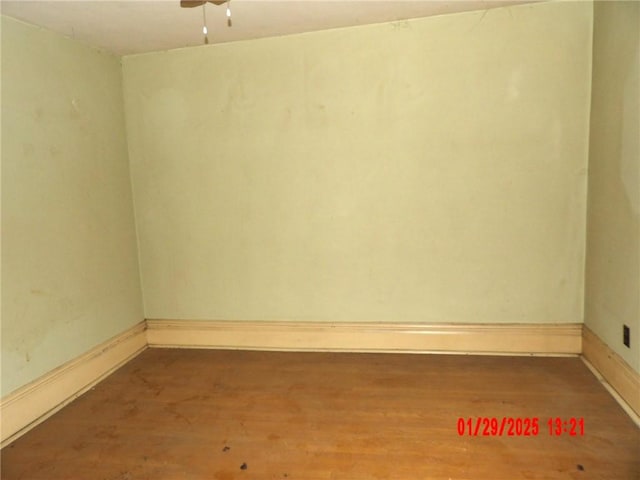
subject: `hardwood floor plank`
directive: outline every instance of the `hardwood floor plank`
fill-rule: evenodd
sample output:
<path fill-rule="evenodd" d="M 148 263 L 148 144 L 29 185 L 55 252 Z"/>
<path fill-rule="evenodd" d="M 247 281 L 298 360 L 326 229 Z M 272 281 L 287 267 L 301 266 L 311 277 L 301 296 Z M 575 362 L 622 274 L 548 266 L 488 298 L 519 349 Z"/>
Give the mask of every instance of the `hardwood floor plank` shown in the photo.
<path fill-rule="evenodd" d="M 640 479 L 640 431 L 578 358 L 384 354 L 303 353 L 149 349 L 36 428 L 2 450 L 2 479 L 109 479 L 198 479 L 237 480 L 274 479 L 349 479 Z M 470 419 L 474 428 L 477 417 L 522 419 L 539 418 L 539 433 L 531 436 L 492 436 L 457 434 L 457 418 Z M 553 418 L 584 418 L 584 435 L 550 435 L 547 420 Z"/>

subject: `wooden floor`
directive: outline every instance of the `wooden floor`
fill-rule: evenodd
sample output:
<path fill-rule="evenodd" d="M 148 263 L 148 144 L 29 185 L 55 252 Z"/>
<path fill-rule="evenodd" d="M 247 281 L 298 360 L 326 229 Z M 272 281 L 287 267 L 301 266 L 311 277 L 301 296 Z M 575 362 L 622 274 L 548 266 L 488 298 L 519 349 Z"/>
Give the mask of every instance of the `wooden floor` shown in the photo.
<path fill-rule="evenodd" d="M 347 480 L 386 479 L 640 479 L 640 431 L 578 358 L 554 358 L 365 354 L 291 353 L 149 349 L 64 409 L 2 450 L 1 479 L 174 480 L 342 479 Z M 483 420 L 477 433 L 458 435 L 458 418 L 470 419 L 474 431 L 477 417 L 517 419 L 540 419 L 537 436 L 499 434 L 483 436 Z M 550 435 L 547 420 L 555 417 L 584 419 L 584 435 Z"/>

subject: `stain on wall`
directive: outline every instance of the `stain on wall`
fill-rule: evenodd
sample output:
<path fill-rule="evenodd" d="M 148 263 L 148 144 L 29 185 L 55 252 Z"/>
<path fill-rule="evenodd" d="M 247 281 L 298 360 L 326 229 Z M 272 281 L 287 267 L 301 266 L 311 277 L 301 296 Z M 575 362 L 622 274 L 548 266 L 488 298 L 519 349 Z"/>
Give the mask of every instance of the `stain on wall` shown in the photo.
<path fill-rule="evenodd" d="M 527 323 L 582 322 L 592 19 L 592 4 L 584 2 L 549 2 L 493 10 L 123 57 L 125 108 L 147 318 L 189 319 Z"/>
<path fill-rule="evenodd" d="M 120 64 L 118 59 L 47 31 L 2 16 L 2 382 L 3 396 L 141 321 L 143 317 L 124 123 Z"/>

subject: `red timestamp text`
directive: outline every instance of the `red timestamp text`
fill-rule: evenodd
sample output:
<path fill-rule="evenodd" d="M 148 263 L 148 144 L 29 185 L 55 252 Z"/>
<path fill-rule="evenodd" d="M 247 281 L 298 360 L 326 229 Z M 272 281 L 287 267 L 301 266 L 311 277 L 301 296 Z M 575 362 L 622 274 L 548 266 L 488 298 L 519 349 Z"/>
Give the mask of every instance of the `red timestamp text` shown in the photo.
<path fill-rule="evenodd" d="M 547 422 L 549 433 L 549 435 L 553 435 L 558 436 L 562 435 L 577 436 L 584 436 L 585 426 L 584 418 L 577 418 L 573 417 L 567 418 L 555 417 L 557 418 L 549 418 Z"/>
<path fill-rule="evenodd" d="M 466 435 L 471 436 L 537 436 L 540 431 L 540 425 L 539 418 L 535 417 L 530 418 L 510 417 L 504 417 L 500 418 L 494 417 L 486 417 L 466 418 L 459 417 L 457 423 L 457 431 L 460 436 Z"/>
<path fill-rule="evenodd" d="M 519 436 L 526 437 L 537 436 L 542 433 L 547 433 L 552 436 L 559 436 L 563 435 L 574 436 L 584 436 L 585 426 L 584 418 L 560 418 L 562 417 L 549 418 L 546 422 L 546 429 L 544 419 L 541 423 L 539 417 L 471 417 L 467 418 L 459 417 L 457 421 L 457 432 L 459 436 Z"/>

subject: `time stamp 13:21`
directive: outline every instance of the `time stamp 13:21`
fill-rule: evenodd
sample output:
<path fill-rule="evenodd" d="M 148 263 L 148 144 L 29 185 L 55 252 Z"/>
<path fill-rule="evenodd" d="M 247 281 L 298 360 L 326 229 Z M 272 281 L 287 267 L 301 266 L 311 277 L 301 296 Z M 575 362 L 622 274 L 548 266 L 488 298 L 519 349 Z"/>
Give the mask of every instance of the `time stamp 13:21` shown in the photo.
<path fill-rule="evenodd" d="M 465 418 L 459 417 L 457 421 L 457 431 L 459 436 L 535 436 L 546 433 L 551 436 L 584 436 L 585 426 L 584 418 L 578 418 L 574 417 L 566 418 L 555 417 L 540 421 L 539 417 L 471 417 Z"/>

